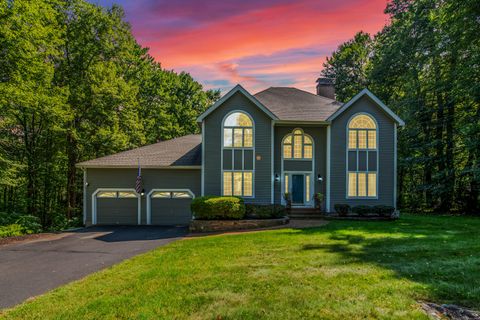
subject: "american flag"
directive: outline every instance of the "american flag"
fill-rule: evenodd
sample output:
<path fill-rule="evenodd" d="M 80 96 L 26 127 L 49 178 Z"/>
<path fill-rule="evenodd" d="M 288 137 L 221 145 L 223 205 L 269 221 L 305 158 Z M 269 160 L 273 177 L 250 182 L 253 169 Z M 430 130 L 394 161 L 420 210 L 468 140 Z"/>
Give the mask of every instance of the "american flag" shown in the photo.
<path fill-rule="evenodd" d="M 142 183 L 141 170 L 140 162 L 138 159 L 138 172 L 136 180 L 135 188 L 136 192 L 140 194 L 141 193 L 143 189 L 142 187 Z"/>

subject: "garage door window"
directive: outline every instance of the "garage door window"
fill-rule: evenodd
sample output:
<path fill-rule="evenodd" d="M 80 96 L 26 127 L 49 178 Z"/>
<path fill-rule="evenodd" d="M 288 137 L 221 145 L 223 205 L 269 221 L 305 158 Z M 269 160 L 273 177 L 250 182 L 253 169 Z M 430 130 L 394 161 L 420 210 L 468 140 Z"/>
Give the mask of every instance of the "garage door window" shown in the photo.
<path fill-rule="evenodd" d="M 192 198 L 192 196 L 191 194 L 187 192 L 175 191 L 170 192 L 168 191 L 159 191 L 152 193 L 151 197 L 154 198 L 171 198 L 175 199 L 178 198 L 182 199 L 187 198 Z"/>
<path fill-rule="evenodd" d="M 111 191 L 102 191 L 97 194 L 97 198 L 137 198 L 137 196 L 135 192 L 123 191 L 119 192 Z"/>

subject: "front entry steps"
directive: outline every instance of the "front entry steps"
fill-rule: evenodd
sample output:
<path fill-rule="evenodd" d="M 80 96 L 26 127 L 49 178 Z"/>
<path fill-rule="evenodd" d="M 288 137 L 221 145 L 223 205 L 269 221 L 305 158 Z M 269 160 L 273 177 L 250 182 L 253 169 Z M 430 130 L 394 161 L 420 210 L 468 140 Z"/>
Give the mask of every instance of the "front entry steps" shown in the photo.
<path fill-rule="evenodd" d="M 322 219 L 325 217 L 323 213 L 319 210 L 314 208 L 292 208 L 289 214 L 287 215 L 292 219 Z"/>

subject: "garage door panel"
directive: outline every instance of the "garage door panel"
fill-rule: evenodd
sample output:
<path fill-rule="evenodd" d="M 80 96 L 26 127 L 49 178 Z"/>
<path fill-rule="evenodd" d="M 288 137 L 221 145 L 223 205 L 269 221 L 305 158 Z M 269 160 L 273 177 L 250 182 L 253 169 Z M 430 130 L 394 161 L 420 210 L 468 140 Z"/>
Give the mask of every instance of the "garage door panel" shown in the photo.
<path fill-rule="evenodd" d="M 137 198 L 110 198 L 106 199 L 98 198 L 97 201 L 97 224 L 115 224 L 136 225 L 138 221 L 138 213 L 137 209 L 138 203 Z"/>
<path fill-rule="evenodd" d="M 191 218 L 190 204 L 192 199 L 161 199 L 151 198 L 151 223 L 155 225 L 186 225 L 190 222 Z"/>

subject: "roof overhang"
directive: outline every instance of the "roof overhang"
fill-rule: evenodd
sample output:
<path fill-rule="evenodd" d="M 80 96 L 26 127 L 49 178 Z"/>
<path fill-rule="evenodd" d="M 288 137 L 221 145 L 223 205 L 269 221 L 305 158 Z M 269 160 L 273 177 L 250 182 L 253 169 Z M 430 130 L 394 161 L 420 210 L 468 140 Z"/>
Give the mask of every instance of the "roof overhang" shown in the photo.
<path fill-rule="evenodd" d="M 227 100 L 235 94 L 235 93 L 240 92 L 261 110 L 266 114 L 273 120 L 278 120 L 278 117 L 276 116 L 267 108 L 259 101 L 238 83 L 236 86 L 223 96 L 209 108 L 197 118 L 197 122 L 201 122 L 210 114 L 223 104 Z"/>
<path fill-rule="evenodd" d="M 330 116 L 327 120 L 331 122 L 341 114 L 362 97 L 366 95 L 381 108 L 382 108 L 384 112 L 388 115 L 400 126 L 404 126 L 405 122 L 389 108 L 377 97 L 370 91 L 366 88 L 359 93 Z"/>
<path fill-rule="evenodd" d="M 332 122 L 328 121 L 311 121 L 293 120 L 274 120 L 274 124 L 277 125 L 282 125 L 286 126 L 287 125 L 291 126 L 298 125 L 328 125 Z"/>
<path fill-rule="evenodd" d="M 88 164 L 84 164 L 78 163 L 80 164 L 76 164 L 76 167 L 82 169 L 138 169 L 138 165 L 100 165 Z M 188 169 L 201 169 L 201 165 L 189 166 L 158 166 L 146 165 L 142 165 L 141 168 L 144 169 L 165 169 L 169 170 Z"/>

